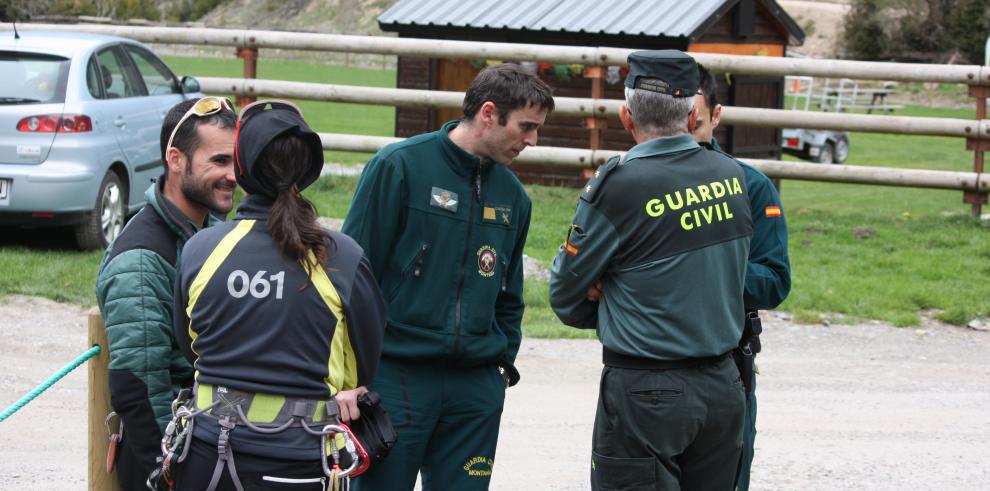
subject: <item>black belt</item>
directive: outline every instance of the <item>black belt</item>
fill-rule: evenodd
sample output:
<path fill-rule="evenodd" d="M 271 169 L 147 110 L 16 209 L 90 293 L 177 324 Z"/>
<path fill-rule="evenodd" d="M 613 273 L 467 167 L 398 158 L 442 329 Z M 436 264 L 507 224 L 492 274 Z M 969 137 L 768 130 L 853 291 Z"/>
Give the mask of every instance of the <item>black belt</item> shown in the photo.
<path fill-rule="evenodd" d="M 602 358 L 605 365 L 611 367 L 628 369 L 659 370 L 690 368 L 716 364 L 730 357 L 732 352 L 730 351 L 716 356 L 692 358 L 687 358 L 676 360 L 661 360 L 617 353 L 603 346 L 603 353 Z"/>

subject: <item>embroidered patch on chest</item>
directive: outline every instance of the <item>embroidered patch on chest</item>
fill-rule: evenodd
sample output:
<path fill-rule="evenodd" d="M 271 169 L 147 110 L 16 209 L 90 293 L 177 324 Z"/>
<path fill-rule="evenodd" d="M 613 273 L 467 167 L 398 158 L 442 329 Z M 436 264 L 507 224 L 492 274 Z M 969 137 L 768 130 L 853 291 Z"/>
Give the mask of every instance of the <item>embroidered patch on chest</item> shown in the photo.
<path fill-rule="evenodd" d="M 457 212 L 459 202 L 457 193 L 436 187 L 432 187 L 430 201 L 431 206 L 443 209 L 455 213 Z"/>
<path fill-rule="evenodd" d="M 495 270 L 497 255 L 495 249 L 487 245 L 483 246 L 477 251 L 479 274 L 484 277 L 490 277 L 495 274 Z"/>
<path fill-rule="evenodd" d="M 507 225 L 511 223 L 511 206 L 492 205 L 486 204 L 483 209 L 483 221 L 488 222 L 501 223 L 499 224 Z"/>

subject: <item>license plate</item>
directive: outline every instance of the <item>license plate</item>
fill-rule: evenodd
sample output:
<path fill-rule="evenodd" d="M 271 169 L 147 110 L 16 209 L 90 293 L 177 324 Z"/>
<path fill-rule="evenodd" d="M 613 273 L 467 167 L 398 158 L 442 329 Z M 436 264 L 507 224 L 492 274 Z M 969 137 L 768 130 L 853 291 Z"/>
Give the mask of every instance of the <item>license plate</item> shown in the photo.
<path fill-rule="evenodd" d="M 0 200 L 5 200 L 8 196 L 10 185 L 10 180 L 6 179 L 0 179 Z"/>

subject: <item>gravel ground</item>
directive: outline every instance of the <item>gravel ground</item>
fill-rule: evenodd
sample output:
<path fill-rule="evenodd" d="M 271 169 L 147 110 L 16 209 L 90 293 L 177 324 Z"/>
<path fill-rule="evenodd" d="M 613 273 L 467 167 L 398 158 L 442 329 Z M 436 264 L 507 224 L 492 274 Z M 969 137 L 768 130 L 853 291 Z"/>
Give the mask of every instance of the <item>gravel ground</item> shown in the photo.
<path fill-rule="evenodd" d="M 899 329 L 875 322 L 850 326 L 793 325 L 784 313 L 771 313 L 766 320 L 765 351 L 760 357 L 758 438 L 752 490 L 889 490 L 912 489 L 953 490 L 990 489 L 990 359 L 990 333 L 928 322 L 920 328 Z M 524 380 L 509 391 L 492 490 L 585 490 L 587 485 L 590 439 L 600 367 L 600 346 L 594 341 L 525 339 L 518 361 Z M 0 490 L 86 489 L 86 374 L 80 368 L 0 425 Z M 7 406 L 85 349 L 86 332 L 85 313 L 78 307 L 35 298 L 13 296 L 0 298 L 0 358 L 3 362 L 1 407 Z"/>

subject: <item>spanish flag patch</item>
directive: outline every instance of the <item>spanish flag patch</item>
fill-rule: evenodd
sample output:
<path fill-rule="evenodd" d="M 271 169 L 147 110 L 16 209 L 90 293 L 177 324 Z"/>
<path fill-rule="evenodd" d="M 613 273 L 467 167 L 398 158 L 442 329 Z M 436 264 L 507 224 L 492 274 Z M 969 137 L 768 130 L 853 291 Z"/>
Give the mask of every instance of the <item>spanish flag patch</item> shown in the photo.
<path fill-rule="evenodd" d="M 569 255 L 573 256 L 577 256 L 579 252 L 580 249 L 576 246 L 568 241 L 564 243 L 564 249 Z"/>
<path fill-rule="evenodd" d="M 781 210 L 779 206 L 767 206 L 765 209 L 765 213 L 767 217 L 779 217 L 781 214 Z"/>

